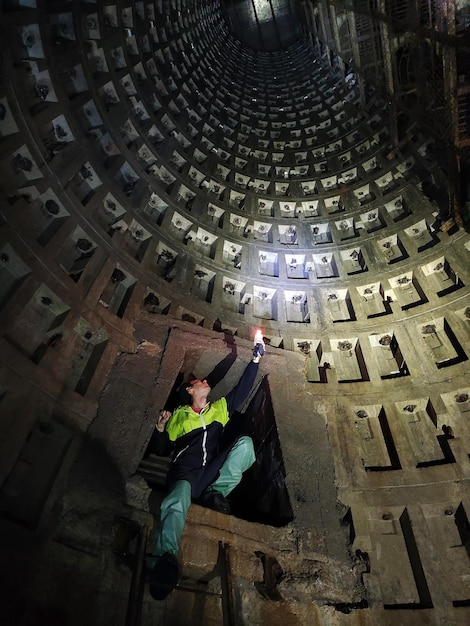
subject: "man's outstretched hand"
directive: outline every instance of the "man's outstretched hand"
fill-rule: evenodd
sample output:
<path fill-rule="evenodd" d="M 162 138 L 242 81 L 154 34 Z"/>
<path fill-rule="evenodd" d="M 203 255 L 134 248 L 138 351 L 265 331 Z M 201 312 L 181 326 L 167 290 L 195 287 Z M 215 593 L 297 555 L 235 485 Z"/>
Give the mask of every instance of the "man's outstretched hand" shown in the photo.
<path fill-rule="evenodd" d="M 170 419 L 172 414 L 170 411 L 163 409 L 159 411 L 159 414 L 157 419 L 156 428 L 159 432 L 164 432 L 166 424 L 169 420 Z"/>

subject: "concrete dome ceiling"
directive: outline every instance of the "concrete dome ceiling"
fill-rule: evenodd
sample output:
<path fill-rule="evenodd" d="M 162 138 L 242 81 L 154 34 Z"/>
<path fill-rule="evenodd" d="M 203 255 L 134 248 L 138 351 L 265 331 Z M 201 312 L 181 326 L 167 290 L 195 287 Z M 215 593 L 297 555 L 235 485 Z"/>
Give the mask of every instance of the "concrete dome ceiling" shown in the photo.
<path fill-rule="evenodd" d="M 280 623 L 311 624 L 309 610 L 318 623 L 350 624 L 337 615 L 367 608 L 353 623 L 400 625 L 420 613 L 428 624 L 466 624 L 470 601 L 468 586 L 470 391 L 468 379 L 470 300 L 468 219 L 456 210 L 459 165 L 469 145 L 467 3 L 393 1 L 386 19 L 371 2 L 326 2 L 195 0 L 45 2 L 34 0 L 4 0 L 1 6 L 2 48 L 0 94 L 0 431 L 1 522 L 18 540 L 19 549 L 2 533 L 23 592 L 24 564 L 30 545 L 52 560 L 47 578 L 28 567 L 28 589 L 38 599 L 46 587 L 54 601 L 63 602 L 61 562 L 85 564 L 79 590 L 72 565 L 65 589 L 77 591 L 56 621 L 78 623 L 82 591 L 95 587 L 97 605 L 111 625 L 111 608 L 122 617 L 126 574 L 109 562 L 110 540 L 101 529 L 112 527 L 114 512 L 145 518 L 140 490 L 129 508 L 123 494 L 140 471 L 156 407 L 162 407 L 191 366 L 209 371 L 238 349 L 241 359 L 250 359 L 254 329 L 262 326 L 268 346 L 263 393 L 270 401 L 270 429 L 285 476 L 282 496 L 292 508 L 292 526 L 274 530 L 230 520 L 238 571 L 258 626 L 278 611 Z M 292 568 L 284 590 L 289 602 L 271 609 L 253 599 L 253 541 L 267 545 Z M 200 545 L 212 556 L 214 542 L 229 526 L 195 510 L 187 567 L 194 574 Z M 10 519 L 40 531 L 25 541 Z M 46 510 L 45 524 L 60 517 L 51 540 L 40 524 Z M 80 440 L 94 440 L 75 469 Z M 423 115 L 414 119 L 399 108 L 408 104 Z M 15 608 L 22 611 L 22 598 L 11 592 Z M 99 559 L 108 578 L 101 588 Z"/>

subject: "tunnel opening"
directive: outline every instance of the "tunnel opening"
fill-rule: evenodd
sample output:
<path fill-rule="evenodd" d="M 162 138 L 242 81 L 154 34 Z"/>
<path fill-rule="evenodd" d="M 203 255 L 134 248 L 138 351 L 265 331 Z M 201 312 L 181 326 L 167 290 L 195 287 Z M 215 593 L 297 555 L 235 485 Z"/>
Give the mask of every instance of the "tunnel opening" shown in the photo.
<path fill-rule="evenodd" d="M 297 3 L 290 0 L 221 0 L 222 14 L 232 35 L 244 45 L 256 51 L 272 52 L 285 49 L 294 44 L 302 38 L 302 28 Z"/>
<path fill-rule="evenodd" d="M 268 379 L 266 376 L 260 383 L 244 413 L 233 418 L 227 426 L 224 436 L 229 439 L 244 434 L 251 436 L 254 443 L 256 458 L 254 465 L 246 472 L 240 484 L 232 493 L 230 497 L 233 514 L 243 519 L 277 527 L 284 526 L 293 520 L 293 513 L 285 480 L 286 476 L 281 446 L 278 434 Z"/>

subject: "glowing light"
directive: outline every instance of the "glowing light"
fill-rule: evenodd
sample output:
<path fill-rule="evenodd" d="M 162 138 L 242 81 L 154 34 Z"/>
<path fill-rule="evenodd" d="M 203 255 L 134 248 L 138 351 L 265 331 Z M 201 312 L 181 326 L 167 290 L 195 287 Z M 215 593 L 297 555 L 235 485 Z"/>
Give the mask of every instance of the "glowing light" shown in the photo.
<path fill-rule="evenodd" d="M 255 333 L 254 342 L 257 343 L 261 343 L 263 340 L 263 332 L 261 328 L 258 328 Z"/>

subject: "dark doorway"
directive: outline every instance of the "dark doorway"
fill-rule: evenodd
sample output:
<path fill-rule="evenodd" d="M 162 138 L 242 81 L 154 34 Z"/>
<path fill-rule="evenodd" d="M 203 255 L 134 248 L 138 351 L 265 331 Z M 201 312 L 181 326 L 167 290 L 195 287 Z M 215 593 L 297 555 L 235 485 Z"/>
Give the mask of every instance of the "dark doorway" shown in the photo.
<path fill-rule="evenodd" d="M 277 527 L 285 525 L 293 520 L 293 513 L 285 481 L 285 470 L 268 381 L 266 376 L 260 384 L 255 394 L 243 415 L 233 417 L 226 430 L 226 436 L 230 439 L 233 435 L 248 434 L 253 438 L 256 455 L 256 460 L 254 464 L 245 474 L 242 481 L 229 497 L 233 514 L 240 518 Z"/>

